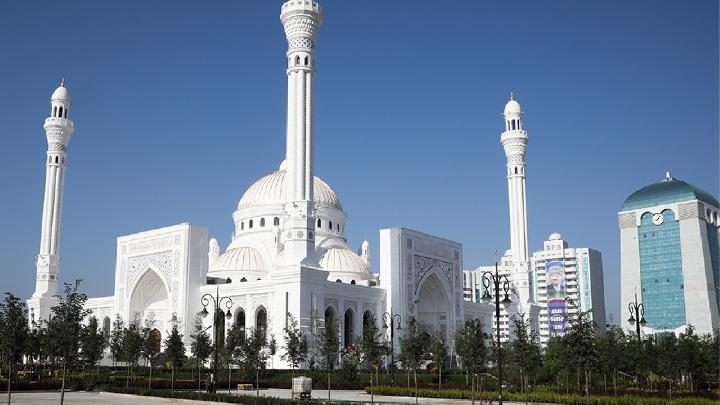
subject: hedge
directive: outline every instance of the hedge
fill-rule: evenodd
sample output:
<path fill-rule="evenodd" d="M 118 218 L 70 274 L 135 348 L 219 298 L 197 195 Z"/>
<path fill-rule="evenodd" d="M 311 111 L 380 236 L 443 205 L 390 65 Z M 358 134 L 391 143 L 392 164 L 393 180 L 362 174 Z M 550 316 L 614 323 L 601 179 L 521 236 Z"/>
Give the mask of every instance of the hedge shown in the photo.
<path fill-rule="evenodd" d="M 288 399 L 281 399 L 276 397 L 272 397 L 243 395 L 232 395 L 220 393 L 211 393 L 187 391 L 151 390 L 139 388 L 127 388 L 109 387 L 104 390 L 108 392 L 144 396 L 179 399 L 184 399 L 214 402 L 219 402 L 234 403 L 248 405 L 273 405 L 277 404 L 282 405 L 307 403 L 307 401 L 303 402 L 295 401 Z M 329 405 L 340 405 L 340 402 L 323 402 Z"/>
<path fill-rule="evenodd" d="M 619 396 L 621 397 L 591 395 L 587 401 L 584 396 L 575 394 L 537 393 L 528 393 L 527 398 L 531 402 L 557 403 L 575 405 L 699 405 L 717 405 L 718 401 L 702 398 L 679 398 L 671 400 L 662 398 L 631 396 Z M 471 399 L 472 392 L 468 390 L 450 390 L 418 389 L 418 397 L 453 399 Z M 415 388 L 382 386 L 378 386 L 373 389 L 375 395 L 415 397 Z M 484 391 L 475 393 L 475 399 L 490 400 L 497 400 L 498 392 Z M 518 393 L 503 393 L 503 399 L 510 401 L 525 401 L 525 395 Z M 370 393 L 370 387 L 366 387 L 366 392 Z"/>

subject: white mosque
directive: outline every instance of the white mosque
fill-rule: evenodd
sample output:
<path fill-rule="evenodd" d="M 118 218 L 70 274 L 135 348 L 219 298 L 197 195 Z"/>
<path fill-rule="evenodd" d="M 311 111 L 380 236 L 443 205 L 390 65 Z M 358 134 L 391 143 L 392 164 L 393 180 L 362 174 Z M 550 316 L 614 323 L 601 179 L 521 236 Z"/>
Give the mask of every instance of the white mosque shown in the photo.
<path fill-rule="evenodd" d="M 463 300 L 463 247 L 459 243 L 402 228 L 380 230 L 379 272 L 372 272 L 369 243 L 364 240 L 358 253 L 349 247 L 345 234 L 347 218 L 340 200 L 331 187 L 313 173 L 313 83 L 316 72 L 316 37 L 323 18 L 319 3 L 309 0 L 289 0 L 282 5 L 280 17 L 287 37 L 287 110 L 286 155 L 277 170 L 257 180 L 246 190 L 232 215 L 234 226 L 230 244 L 223 251 L 215 239 L 208 239 L 208 229 L 190 222 L 118 237 L 113 296 L 88 299 L 87 306 L 108 332 L 116 313 L 127 322 L 154 316 L 159 334 L 166 334 L 172 314 L 178 315 L 186 341 L 192 332 L 193 318 L 204 309 L 213 314 L 215 296 L 228 297 L 219 303 L 224 316 L 218 316 L 223 331 L 232 325 L 258 329 L 282 342 L 282 332 L 291 314 L 306 329 L 312 320 L 334 317 L 339 320 L 343 344 L 350 345 L 361 332 L 368 313 L 384 324 L 397 313 L 405 320 L 414 315 L 427 328 L 444 334 L 451 347 L 454 334 L 467 318 L 480 318 L 492 326 L 494 306 Z M 71 98 L 63 82 L 51 96 L 51 113 L 44 123 L 47 138 L 46 183 L 35 292 L 28 302 L 30 321 L 47 319 L 58 292 L 60 263 L 59 249 L 61 208 L 67 148 L 75 126 L 69 117 Z M 501 141 L 506 155 L 510 206 L 511 250 L 505 255 L 512 258 L 511 278 L 518 298 L 513 310 L 537 316 L 538 308 L 531 300 L 525 200 L 525 170 L 524 157 L 528 136 L 523 127 L 521 107 L 513 96 L 505 108 L 505 126 Z M 272 361 L 275 367 L 285 366 L 278 353 Z M 203 321 L 210 327 L 213 315 Z M 400 333 L 395 333 L 395 350 Z"/>

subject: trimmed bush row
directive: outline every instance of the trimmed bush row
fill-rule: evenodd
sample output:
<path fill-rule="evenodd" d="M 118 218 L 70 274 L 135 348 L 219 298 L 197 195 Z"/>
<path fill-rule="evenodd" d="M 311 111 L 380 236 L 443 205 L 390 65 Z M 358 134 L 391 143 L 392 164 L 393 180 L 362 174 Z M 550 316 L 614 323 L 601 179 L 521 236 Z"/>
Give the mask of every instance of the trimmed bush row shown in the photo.
<path fill-rule="evenodd" d="M 552 393 L 529 393 L 527 397 L 530 402 L 557 403 L 575 405 L 699 405 L 717 405 L 718 401 L 702 398 L 681 398 L 670 400 L 662 398 L 631 396 L 623 396 L 619 397 L 591 395 L 587 401 L 584 396 L 573 394 L 569 395 Z M 418 389 L 418 397 L 453 399 L 470 399 L 472 392 L 468 390 L 448 390 Z M 415 397 L 415 388 L 380 386 L 374 388 L 375 395 Z M 475 393 L 475 399 L 492 400 L 497 400 L 497 392 L 484 391 Z M 515 401 L 525 401 L 525 395 L 516 393 L 503 393 L 504 400 Z M 370 387 L 365 387 L 366 392 L 370 393 Z"/>
<path fill-rule="evenodd" d="M 260 397 L 245 395 L 233 395 L 218 393 L 213 394 L 203 392 L 185 391 L 151 390 L 139 388 L 127 388 L 109 387 L 104 391 L 115 393 L 129 394 L 133 395 L 180 399 L 198 400 L 212 402 L 223 402 L 250 405 L 274 405 L 299 404 L 300 402 L 287 399 L 282 399 L 274 397 Z M 336 402 L 324 402 L 329 405 L 339 405 L 342 403 Z"/>

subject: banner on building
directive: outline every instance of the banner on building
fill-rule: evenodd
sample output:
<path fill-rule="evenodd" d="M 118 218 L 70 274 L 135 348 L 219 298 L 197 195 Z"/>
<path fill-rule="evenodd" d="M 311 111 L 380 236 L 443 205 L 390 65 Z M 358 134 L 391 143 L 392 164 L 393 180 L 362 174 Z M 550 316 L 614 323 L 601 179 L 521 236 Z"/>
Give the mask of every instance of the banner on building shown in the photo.
<path fill-rule="evenodd" d="M 567 295 L 565 273 L 564 263 L 558 261 L 546 262 L 545 268 L 546 270 L 546 299 L 548 315 L 549 333 L 550 337 L 560 336 L 564 336 L 568 325 L 567 318 L 567 308 L 566 299 Z"/>

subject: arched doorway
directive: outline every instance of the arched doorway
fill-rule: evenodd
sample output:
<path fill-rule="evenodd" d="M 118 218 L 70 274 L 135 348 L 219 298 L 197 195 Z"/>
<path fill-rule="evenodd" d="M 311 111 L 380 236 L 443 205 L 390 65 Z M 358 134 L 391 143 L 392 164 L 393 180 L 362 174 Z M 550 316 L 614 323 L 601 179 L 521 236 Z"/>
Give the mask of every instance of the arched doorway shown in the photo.
<path fill-rule="evenodd" d="M 156 323 L 156 327 L 160 330 L 165 330 L 165 322 L 169 317 L 169 304 L 168 293 L 165 285 L 159 275 L 151 269 L 147 269 L 140 279 L 139 279 L 131 296 L 129 310 L 130 308 L 129 319 L 139 321 L 142 325 L 148 316 L 154 316 Z"/>
<path fill-rule="evenodd" d="M 372 323 L 376 322 L 375 321 L 374 317 L 371 311 L 370 310 L 366 310 L 363 314 L 363 332 L 367 330 L 369 328 L 367 327 L 372 327 Z"/>
<path fill-rule="evenodd" d="M 256 312 L 256 328 L 259 332 L 263 338 L 267 338 L 266 334 L 267 330 L 267 311 L 262 307 Z"/>
<path fill-rule="evenodd" d="M 417 312 L 417 319 L 420 326 L 431 332 L 440 332 L 447 340 L 448 326 L 451 322 L 451 310 L 446 291 L 440 280 L 436 274 L 431 274 L 426 280 L 422 286 L 418 295 Z"/>
<path fill-rule="evenodd" d="M 353 345 L 354 337 L 354 314 L 349 307 L 345 312 L 344 317 L 344 347 L 349 347 Z"/>
<path fill-rule="evenodd" d="M 327 328 L 329 327 L 331 322 L 337 319 L 336 316 L 334 308 L 330 306 L 329 306 L 325 309 L 324 316 L 324 327 Z"/>
<path fill-rule="evenodd" d="M 240 335 L 240 339 L 243 340 L 245 339 L 246 320 L 245 311 L 241 308 L 239 308 L 236 312 L 234 325 L 237 330 L 238 330 Z"/>

